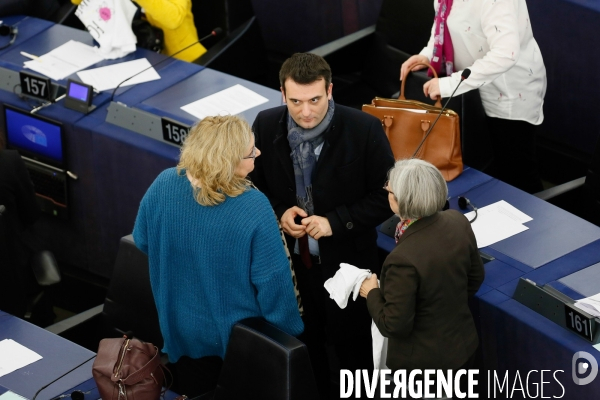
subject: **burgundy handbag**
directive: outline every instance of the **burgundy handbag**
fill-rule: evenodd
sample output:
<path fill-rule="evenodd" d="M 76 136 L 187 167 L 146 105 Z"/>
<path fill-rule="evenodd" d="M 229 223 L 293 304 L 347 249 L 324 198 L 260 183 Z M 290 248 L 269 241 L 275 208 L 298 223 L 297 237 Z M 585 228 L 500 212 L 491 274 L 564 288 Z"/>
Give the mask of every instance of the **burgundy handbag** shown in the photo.
<path fill-rule="evenodd" d="M 92 373 L 101 397 L 104 400 L 158 400 L 161 394 L 165 377 L 157 347 L 150 343 L 145 343 L 135 339 L 124 338 L 104 339 L 100 342 L 96 358 L 93 364 Z"/>

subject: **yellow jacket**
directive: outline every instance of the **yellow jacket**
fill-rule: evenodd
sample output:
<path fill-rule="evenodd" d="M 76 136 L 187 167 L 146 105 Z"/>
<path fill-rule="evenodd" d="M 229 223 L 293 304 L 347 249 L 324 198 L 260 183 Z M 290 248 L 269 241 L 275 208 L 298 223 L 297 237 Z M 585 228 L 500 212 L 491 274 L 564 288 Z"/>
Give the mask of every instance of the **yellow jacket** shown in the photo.
<path fill-rule="evenodd" d="M 193 18 L 191 0 L 135 0 L 144 10 L 147 18 L 150 24 L 163 30 L 164 34 L 164 48 L 162 52 L 167 55 L 171 55 L 191 44 L 198 41 L 198 37 Z M 199 43 L 176 55 L 175 58 L 190 62 L 196 59 L 207 51 L 204 47 Z M 73 4 L 78 5 L 83 0 L 71 0 Z"/>

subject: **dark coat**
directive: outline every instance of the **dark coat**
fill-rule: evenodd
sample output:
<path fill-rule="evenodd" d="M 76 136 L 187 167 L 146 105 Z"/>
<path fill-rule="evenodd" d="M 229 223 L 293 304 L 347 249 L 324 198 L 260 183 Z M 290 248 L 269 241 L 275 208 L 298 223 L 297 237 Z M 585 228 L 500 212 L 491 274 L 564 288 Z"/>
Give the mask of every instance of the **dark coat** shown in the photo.
<path fill-rule="evenodd" d="M 383 188 L 389 169 L 393 167 L 394 160 L 390 146 L 379 120 L 361 111 L 336 104 L 334 115 L 329 127 L 324 134 L 324 142 L 312 179 L 315 213 L 328 219 L 332 229 L 332 236 L 322 238 L 318 241 L 320 254 L 323 265 L 323 278 L 327 279 L 335 274 L 341 261 L 360 267 L 378 271 L 376 227 L 392 215 L 387 198 L 387 193 Z M 254 171 L 250 174 L 252 181 L 269 199 L 279 219 L 287 209 L 297 205 L 291 151 L 287 138 L 287 106 L 282 106 L 259 112 L 253 126 L 257 146 L 261 151 L 261 156 L 256 158 Z M 288 236 L 287 241 L 291 252 L 296 240 Z"/>
<path fill-rule="evenodd" d="M 407 228 L 394 249 L 385 260 L 380 278 L 380 289 L 372 289 L 367 296 L 367 307 L 381 333 L 389 339 L 386 365 L 393 370 L 404 369 L 456 369 L 462 366 L 476 350 L 478 339 L 474 321 L 468 306 L 468 298 L 476 293 L 484 279 L 484 270 L 474 235 L 469 222 L 462 214 L 454 210 L 447 210 L 419 220 Z"/>

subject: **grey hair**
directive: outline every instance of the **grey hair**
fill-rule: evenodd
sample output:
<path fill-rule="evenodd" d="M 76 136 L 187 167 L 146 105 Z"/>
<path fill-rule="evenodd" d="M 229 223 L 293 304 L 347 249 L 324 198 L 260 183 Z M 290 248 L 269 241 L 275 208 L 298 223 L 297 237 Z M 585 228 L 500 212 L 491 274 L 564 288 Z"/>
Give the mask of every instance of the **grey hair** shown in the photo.
<path fill-rule="evenodd" d="M 433 165 L 426 161 L 418 159 L 404 159 L 396 162 L 394 167 L 389 171 L 389 187 L 393 193 L 398 203 L 399 213 L 400 220 L 415 219 L 430 216 L 441 210 L 445 204 L 448 193 L 447 185 L 440 171 Z"/>

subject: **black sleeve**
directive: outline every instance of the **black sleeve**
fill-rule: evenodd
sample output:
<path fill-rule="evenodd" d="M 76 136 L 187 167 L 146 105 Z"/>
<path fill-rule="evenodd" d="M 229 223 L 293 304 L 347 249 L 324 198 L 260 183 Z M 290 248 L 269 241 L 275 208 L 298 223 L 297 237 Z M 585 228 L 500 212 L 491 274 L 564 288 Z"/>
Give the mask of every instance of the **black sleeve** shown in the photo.
<path fill-rule="evenodd" d="M 379 225 L 393 214 L 389 206 L 388 193 L 383 187 L 389 170 L 394 166 L 394 157 L 388 140 L 379 121 L 371 117 L 372 121 L 369 126 L 368 137 L 365 153 L 366 161 L 366 188 L 365 195 L 354 203 L 340 205 L 325 215 L 329 221 L 334 236 L 345 235 L 358 235 Z"/>

